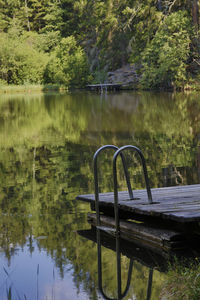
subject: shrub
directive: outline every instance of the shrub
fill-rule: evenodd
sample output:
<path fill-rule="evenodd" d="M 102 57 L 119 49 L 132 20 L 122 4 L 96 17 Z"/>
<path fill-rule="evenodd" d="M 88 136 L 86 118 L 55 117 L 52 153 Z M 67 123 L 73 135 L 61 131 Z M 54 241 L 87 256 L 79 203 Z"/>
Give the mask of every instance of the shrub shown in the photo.
<path fill-rule="evenodd" d="M 0 36 L 0 79 L 5 81 L 9 84 L 39 83 L 43 83 L 43 76 L 44 70 L 48 60 L 48 55 L 37 50 L 29 43 L 21 37 L 14 38 L 5 33 L 1 33 Z"/>
<path fill-rule="evenodd" d="M 87 58 L 82 48 L 78 46 L 74 37 L 70 36 L 62 39 L 60 43 L 51 54 L 51 59 L 50 59 L 45 71 L 45 83 L 57 83 L 64 84 L 68 86 L 72 86 L 74 87 L 79 86 L 83 86 L 87 82 L 89 71 L 87 60 Z"/>

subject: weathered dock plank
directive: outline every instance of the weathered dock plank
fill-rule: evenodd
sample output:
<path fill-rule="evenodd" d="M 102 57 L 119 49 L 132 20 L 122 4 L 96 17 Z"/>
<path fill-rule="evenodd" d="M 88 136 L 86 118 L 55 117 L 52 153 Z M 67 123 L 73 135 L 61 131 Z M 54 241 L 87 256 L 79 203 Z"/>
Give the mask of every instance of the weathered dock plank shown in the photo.
<path fill-rule="evenodd" d="M 154 251 L 159 248 L 165 251 L 178 250 L 184 249 L 187 243 L 188 236 L 174 230 L 158 228 L 149 224 L 147 225 L 143 223 L 139 223 L 131 221 L 127 221 L 121 220 L 120 223 L 120 236 L 121 238 L 130 242 L 134 242 L 149 248 L 150 249 L 154 249 Z M 104 226 L 108 226 L 114 228 L 115 226 L 115 221 L 113 217 L 102 215 L 101 218 L 101 224 Z M 88 222 L 94 226 L 96 225 L 96 214 L 92 213 L 88 213 Z"/>
<path fill-rule="evenodd" d="M 119 206 L 120 212 L 125 213 L 129 212 L 129 219 L 132 215 L 134 219 L 137 215 L 141 217 L 149 216 L 153 217 L 167 220 L 171 220 L 183 223 L 200 222 L 200 184 L 195 185 L 160 188 L 152 189 L 153 204 L 149 204 L 146 190 L 134 190 L 133 192 L 135 200 L 130 200 L 127 191 L 119 192 Z M 99 196 L 100 209 L 113 209 L 114 198 L 114 194 L 111 192 L 107 193 L 100 193 Z M 76 198 L 83 201 L 90 202 L 94 208 L 95 198 L 93 194 L 86 195 L 80 195 Z"/>

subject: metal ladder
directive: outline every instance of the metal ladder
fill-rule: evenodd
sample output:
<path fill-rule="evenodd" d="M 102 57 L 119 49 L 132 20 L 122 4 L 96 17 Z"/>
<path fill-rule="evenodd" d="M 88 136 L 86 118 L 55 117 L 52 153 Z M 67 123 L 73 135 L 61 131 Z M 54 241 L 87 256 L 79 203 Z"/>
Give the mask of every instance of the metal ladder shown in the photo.
<path fill-rule="evenodd" d="M 130 150 L 134 151 L 138 153 L 142 163 L 149 204 L 153 204 L 151 191 L 147 172 L 146 163 L 143 155 L 140 149 L 136 147 L 131 145 L 127 145 L 120 148 L 116 146 L 112 145 L 104 145 L 97 150 L 94 155 L 93 160 L 94 172 L 95 194 L 95 206 L 97 222 L 96 221 L 97 235 L 98 259 L 99 287 L 102 294 L 105 298 L 109 300 L 114 300 L 105 296 L 103 291 L 102 284 L 102 266 L 101 251 L 100 230 L 104 231 L 116 237 L 116 246 L 117 268 L 117 273 L 118 293 L 117 300 L 124 298 L 128 290 L 130 283 L 130 279 L 132 271 L 133 262 L 130 259 L 129 271 L 128 273 L 127 286 L 123 295 L 121 292 L 121 267 L 120 244 L 120 220 L 119 216 L 118 195 L 117 169 L 116 165 L 118 156 L 121 156 L 125 177 L 127 186 L 130 200 L 134 200 L 133 192 L 131 187 L 130 178 L 126 165 L 125 156 L 124 158 L 123 151 L 126 150 Z M 115 224 L 115 228 L 111 228 L 106 226 L 101 226 L 100 214 L 99 201 L 99 194 L 98 171 L 98 157 L 100 153 L 108 149 L 115 150 L 113 157 L 113 169 L 114 191 L 114 206 Z"/>
<path fill-rule="evenodd" d="M 124 158 L 123 151 L 124 151 L 128 149 L 134 151 L 138 153 L 142 163 L 145 181 L 148 199 L 149 204 L 153 203 L 151 191 L 147 172 L 146 163 L 143 155 L 140 149 L 136 147 L 131 145 L 127 145 L 120 148 L 116 146 L 112 145 L 107 145 L 100 147 L 95 153 L 93 159 L 94 173 L 95 195 L 95 207 L 97 218 L 97 227 L 100 227 L 101 229 L 106 231 L 106 227 L 102 227 L 101 224 L 100 218 L 99 199 L 99 194 L 98 171 L 98 157 L 101 152 L 107 149 L 111 149 L 115 150 L 115 152 L 113 158 L 113 169 L 114 191 L 114 201 L 115 223 L 115 230 L 116 235 L 119 234 L 120 229 L 119 224 L 119 219 L 118 196 L 118 189 L 117 174 L 117 170 L 116 165 L 118 156 L 120 156 L 122 160 L 123 167 L 127 185 L 130 200 L 134 200 L 133 192 L 131 187 L 130 178 L 126 165 L 125 156 Z M 112 229 L 110 233 L 114 232 Z"/>

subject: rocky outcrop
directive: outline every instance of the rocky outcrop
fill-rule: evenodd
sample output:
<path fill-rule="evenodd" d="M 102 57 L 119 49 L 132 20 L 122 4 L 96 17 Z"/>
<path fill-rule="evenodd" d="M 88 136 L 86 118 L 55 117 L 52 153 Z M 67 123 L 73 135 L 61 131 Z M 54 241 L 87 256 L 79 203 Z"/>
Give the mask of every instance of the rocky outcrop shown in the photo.
<path fill-rule="evenodd" d="M 140 78 L 139 77 L 137 72 L 138 68 L 136 65 L 125 65 L 125 66 L 112 72 L 108 72 L 107 77 L 107 83 L 118 84 L 122 84 L 123 89 L 124 88 L 133 89 L 137 88 L 139 81 Z"/>

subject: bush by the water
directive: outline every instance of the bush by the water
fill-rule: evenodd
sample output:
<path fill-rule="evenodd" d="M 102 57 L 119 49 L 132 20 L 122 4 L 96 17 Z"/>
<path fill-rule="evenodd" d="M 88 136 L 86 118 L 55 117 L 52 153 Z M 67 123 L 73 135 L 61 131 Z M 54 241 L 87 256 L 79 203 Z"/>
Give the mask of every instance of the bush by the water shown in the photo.
<path fill-rule="evenodd" d="M 9 34 L 0 33 L 0 63 L 1 67 L 0 72 L 0 80 L 1 80 L 9 84 L 14 84 L 37 83 L 43 83 L 43 75 L 45 67 L 48 61 L 48 54 L 42 52 L 37 49 L 30 43 L 28 39 L 24 40 L 23 36 L 14 36 L 11 31 Z"/>
<path fill-rule="evenodd" d="M 49 35 L 41 35 L 34 33 L 13 34 L 12 30 L 7 33 L 0 33 L 0 84 L 7 84 L 17 85 L 28 84 L 44 84 L 48 83 L 59 84 L 63 84 L 67 87 L 72 86 L 80 87 L 86 83 L 88 78 L 88 65 L 87 58 L 82 48 L 78 46 L 74 37 L 72 36 L 55 41 L 56 47 L 53 42 L 50 45 Z M 47 52 L 48 48 L 51 48 L 51 51 Z"/>
<path fill-rule="evenodd" d="M 86 55 L 81 47 L 77 45 L 75 38 L 73 36 L 69 36 L 71 37 L 63 38 L 55 48 L 51 55 L 45 70 L 44 78 L 46 83 L 56 83 L 63 84 L 67 86 L 71 86 L 80 87 L 87 83 L 88 77 L 89 69 Z"/>

